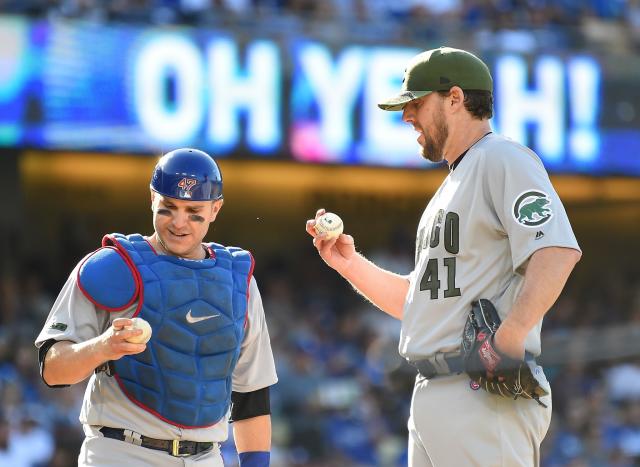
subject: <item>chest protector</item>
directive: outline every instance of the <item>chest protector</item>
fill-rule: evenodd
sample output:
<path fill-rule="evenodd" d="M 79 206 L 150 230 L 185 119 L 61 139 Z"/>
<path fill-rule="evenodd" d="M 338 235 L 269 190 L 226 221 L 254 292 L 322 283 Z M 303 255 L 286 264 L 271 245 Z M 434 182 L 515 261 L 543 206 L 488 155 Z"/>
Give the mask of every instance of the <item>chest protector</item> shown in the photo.
<path fill-rule="evenodd" d="M 238 359 L 243 338 L 248 304 L 248 286 L 253 270 L 253 260 L 249 252 L 236 248 L 227 248 L 217 244 L 210 244 L 216 257 L 203 260 L 188 260 L 166 255 L 157 255 L 148 242 L 140 235 L 111 234 L 104 237 L 102 248 L 86 259 L 79 269 L 79 284 L 85 295 L 102 308 L 114 311 L 131 306 L 137 297 L 138 305 L 134 314 L 148 321 L 152 329 L 152 336 L 144 352 L 114 361 L 115 376 L 121 389 L 131 401 L 168 423 L 185 428 L 209 427 L 221 420 L 229 410 L 232 387 L 232 374 Z M 122 272 L 127 270 L 131 276 L 122 279 Z"/>

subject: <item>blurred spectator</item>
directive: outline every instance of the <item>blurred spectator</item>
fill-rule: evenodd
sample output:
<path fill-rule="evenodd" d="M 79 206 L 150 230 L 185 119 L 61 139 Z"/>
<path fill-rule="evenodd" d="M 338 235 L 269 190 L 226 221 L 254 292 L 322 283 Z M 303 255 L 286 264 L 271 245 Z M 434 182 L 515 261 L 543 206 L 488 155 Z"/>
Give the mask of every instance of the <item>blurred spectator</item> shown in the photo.
<path fill-rule="evenodd" d="M 464 41 L 468 35 L 473 36 L 476 49 L 503 50 L 526 52 L 535 49 L 555 48 L 568 44 L 578 45 L 585 41 L 594 46 L 626 48 L 637 45 L 640 37 L 640 7 L 637 0 L 368 0 L 69 0 L 0 0 L 0 12 L 52 18 L 74 18 L 93 21 L 110 21 L 136 23 L 171 24 L 226 25 L 230 23 L 251 33 L 259 22 L 264 30 L 279 34 L 303 31 L 331 40 L 350 37 L 354 39 L 395 41 L 428 39 L 438 41 L 456 38 Z"/>
<path fill-rule="evenodd" d="M 50 432 L 40 426 L 40 416 L 25 406 L 19 418 L 10 421 L 5 417 L 0 418 L 0 465 L 10 467 L 31 467 L 44 464 L 51 459 L 54 451 L 54 444 L 53 437 Z"/>
<path fill-rule="evenodd" d="M 625 455 L 631 458 L 636 462 L 640 462 L 640 401 L 631 401 L 622 406 L 623 410 L 621 411 L 622 419 L 614 442 L 616 447 Z"/>
<path fill-rule="evenodd" d="M 608 386 L 608 394 L 610 399 L 617 402 L 624 401 L 632 401 L 636 400 L 640 401 L 640 362 L 636 361 L 618 364 L 614 366 L 607 371 L 605 375 L 605 380 Z"/>

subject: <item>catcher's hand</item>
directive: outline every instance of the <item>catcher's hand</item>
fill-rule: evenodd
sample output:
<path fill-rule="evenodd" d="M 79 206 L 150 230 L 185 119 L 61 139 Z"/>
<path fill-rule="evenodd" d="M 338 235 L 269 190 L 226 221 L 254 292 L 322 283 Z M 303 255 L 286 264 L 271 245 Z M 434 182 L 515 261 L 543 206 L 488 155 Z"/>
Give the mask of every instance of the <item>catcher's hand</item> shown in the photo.
<path fill-rule="evenodd" d="M 540 370 L 533 359 L 529 358 L 524 361 L 515 360 L 499 352 L 494 345 L 494 335 L 501 323 L 497 310 L 489 300 L 482 299 L 472 303 L 472 308 L 464 328 L 462 344 L 466 372 L 474 382 L 490 393 L 515 399 L 522 397 L 536 400 L 540 405 L 547 407 L 544 403 L 540 401 L 540 397 L 548 395 L 548 391 L 541 385 L 545 383 Z"/>

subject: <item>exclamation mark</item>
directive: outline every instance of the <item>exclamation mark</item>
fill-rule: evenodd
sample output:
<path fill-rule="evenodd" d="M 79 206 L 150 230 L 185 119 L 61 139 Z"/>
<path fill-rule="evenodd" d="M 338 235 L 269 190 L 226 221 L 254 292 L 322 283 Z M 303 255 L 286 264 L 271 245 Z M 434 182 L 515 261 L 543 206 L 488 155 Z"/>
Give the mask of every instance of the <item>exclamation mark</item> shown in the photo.
<path fill-rule="evenodd" d="M 571 118 L 571 128 L 569 137 L 570 153 L 573 160 L 586 163 L 592 162 L 598 157 L 600 143 L 599 136 L 596 126 L 596 122 L 599 111 L 600 71 L 597 61 L 586 57 L 578 57 L 570 60 L 568 64 L 569 95 Z"/>

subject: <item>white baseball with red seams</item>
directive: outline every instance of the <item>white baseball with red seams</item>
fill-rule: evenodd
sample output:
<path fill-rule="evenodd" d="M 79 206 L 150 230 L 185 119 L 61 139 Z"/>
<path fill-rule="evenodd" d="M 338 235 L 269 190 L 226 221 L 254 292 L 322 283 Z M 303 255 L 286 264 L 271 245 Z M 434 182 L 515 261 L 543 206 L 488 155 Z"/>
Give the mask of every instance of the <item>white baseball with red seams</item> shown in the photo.
<path fill-rule="evenodd" d="M 326 233 L 326 240 L 337 238 L 343 231 L 343 221 L 339 216 L 331 212 L 327 212 L 322 215 L 316 220 L 315 229 L 318 234 Z"/>
<path fill-rule="evenodd" d="M 140 329 L 143 331 L 142 334 L 130 337 L 127 341 L 133 343 L 142 343 L 146 344 L 149 340 L 152 334 L 152 330 L 150 324 L 145 320 L 139 317 L 131 318 L 132 324 L 129 326 L 125 326 L 125 329 L 131 330 L 132 329 Z"/>

